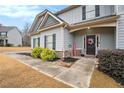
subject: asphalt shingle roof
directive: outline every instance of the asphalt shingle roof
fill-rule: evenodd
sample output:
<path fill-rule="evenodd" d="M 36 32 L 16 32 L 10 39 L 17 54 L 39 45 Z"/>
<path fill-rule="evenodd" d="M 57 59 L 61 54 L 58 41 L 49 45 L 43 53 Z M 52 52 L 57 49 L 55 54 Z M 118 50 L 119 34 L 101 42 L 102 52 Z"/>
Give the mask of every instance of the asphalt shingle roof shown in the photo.
<path fill-rule="evenodd" d="M 15 28 L 14 26 L 0 26 L 0 32 L 7 32 Z"/>

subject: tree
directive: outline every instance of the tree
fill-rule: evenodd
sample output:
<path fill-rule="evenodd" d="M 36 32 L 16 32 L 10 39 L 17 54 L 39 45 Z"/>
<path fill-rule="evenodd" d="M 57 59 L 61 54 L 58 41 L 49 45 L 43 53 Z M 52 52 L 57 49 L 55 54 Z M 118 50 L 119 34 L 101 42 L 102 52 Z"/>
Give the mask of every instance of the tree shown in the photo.
<path fill-rule="evenodd" d="M 30 26 L 30 24 L 29 23 L 25 23 L 25 24 L 22 30 L 23 31 L 22 36 L 23 40 L 22 40 L 23 42 L 23 46 L 30 46 L 31 45 L 30 41 L 31 43 L 31 39 L 29 35 L 28 34 Z"/>

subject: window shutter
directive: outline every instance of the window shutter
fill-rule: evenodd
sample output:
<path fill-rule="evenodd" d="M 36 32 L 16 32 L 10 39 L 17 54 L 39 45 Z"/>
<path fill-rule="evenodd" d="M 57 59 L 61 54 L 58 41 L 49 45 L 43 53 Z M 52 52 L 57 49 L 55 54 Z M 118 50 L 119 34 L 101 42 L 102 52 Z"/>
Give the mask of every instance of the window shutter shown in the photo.
<path fill-rule="evenodd" d="M 82 9 L 82 20 L 85 20 L 86 18 L 86 6 L 83 6 Z"/>
<path fill-rule="evenodd" d="M 44 48 L 46 48 L 46 36 L 44 36 Z"/>
<path fill-rule="evenodd" d="M 53 50 L 56 50 L 56 34 L 53 34 Z"/>
<path fill-rule="evenodd" d="M 33 39 L 33 48 L 35 48 L 35 39 Z"/>
<path fill-rule="evenodd" d="M 95 15 L 96 17 L 100 16 L 100 6 L 99 5 L 95 5 Z"/>
<path fill-rule="evenodd" d="M 40 47 L 40 36 L 38 39 L 38 47 Z"/>
<path fill-rule="evenodd" d="M 85 48 L 85 36 L 84 38 L 84 50 Z"/>

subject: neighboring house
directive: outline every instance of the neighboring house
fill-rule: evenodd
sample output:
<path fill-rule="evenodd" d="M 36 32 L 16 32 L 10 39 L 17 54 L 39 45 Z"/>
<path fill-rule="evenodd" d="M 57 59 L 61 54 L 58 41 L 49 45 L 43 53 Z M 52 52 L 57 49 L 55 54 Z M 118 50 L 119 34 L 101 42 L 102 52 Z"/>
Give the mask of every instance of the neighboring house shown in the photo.
<path fill-rule="evenodd" d="M 113 5 L 73 5 L 66 8 L 55 13 L 51 13 L 50 11 L 46 10 L 45 10 L 37 15 L 30 29 L 31 37 L 31 46 L 32 48 L 40 46 L 40 47 L 44 47 L 56 50 L 59 56 L 63 56 L 69 55 L 69 50 L 71 49 L 73 53 L 73 56 L 76 52 L 76 55 L 82 55 L 80 54 L 87 55 L 97 55 L 98 50 L 103 49 L 124 49 L 124 6 L 120 5 L 119 6 Z"/>
<path fill-rule="evenodd" d="M 0 46 L 7 46 L 5 45 L 10 44 L 14 46 L 19 46 L 20 45 L 21 47 L 22 43 L 22 38 L 21 33 L 18 29 L 17 27 L 13 26 L 2 26 L 1 24 L 0 29 Z"/>

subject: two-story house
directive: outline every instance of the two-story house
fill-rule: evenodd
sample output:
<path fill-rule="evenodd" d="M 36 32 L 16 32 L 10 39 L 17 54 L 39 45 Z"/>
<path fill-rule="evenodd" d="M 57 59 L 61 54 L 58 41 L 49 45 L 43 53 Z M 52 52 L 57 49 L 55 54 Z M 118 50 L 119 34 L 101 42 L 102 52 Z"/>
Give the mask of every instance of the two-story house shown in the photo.
<path fill-rule="evenodd" d="M 1 24 L 0 29 L 0 46 L 7 46 L 5 45 L 10 44 L 14 46 L 19 46 L 20 45 L 21 47 L 22 43 L 22 37 L 21 33 L 18 29 L 17 27 L 13 26 L 2 26 Z"/>
<path fill-rule="evenodd" d="M 65 56 L 70 54 L 69 50 L 71 50 L 73 55 L 82 55 L 80 54 L 87 55 L 97 55 L 98 50 L 103 49 L 124 49 L 124 6 L 118 5 L 73 5 L 66 8 L 55 13 L 53 13 L 47 10 L 45 10 L 37 15 L 30 29 L 31 37 L 31 46 L 32 48 L 40 46 L 41 47 L 48 48 L 56 50 L 59 56 Z"/>

